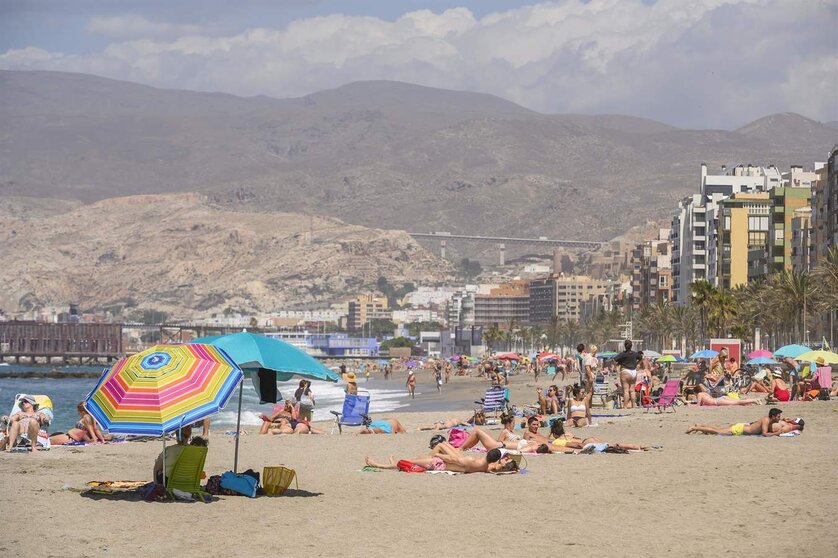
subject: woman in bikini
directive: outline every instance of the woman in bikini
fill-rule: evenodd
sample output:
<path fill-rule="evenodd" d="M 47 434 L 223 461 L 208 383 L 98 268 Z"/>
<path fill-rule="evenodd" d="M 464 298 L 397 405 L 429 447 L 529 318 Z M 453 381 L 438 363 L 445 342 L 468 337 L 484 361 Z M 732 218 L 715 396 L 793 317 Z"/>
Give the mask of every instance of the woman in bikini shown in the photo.
<path fill-rule="evenodd" d="M 632 351 L 633 342 L 627 339 L 624 343 L 624 351 L 617 355 L 614 360 L 621 368 L 619 377 L 623 396 L 622 408 L 634 408 L 634 385 L 637 379 L 637 368 L 643 359 L 642 353 L 638 352 Z"/>
<path fill-rule="evenodd" d="M 74 442 L 86 442 L 90 443 L 99 442 L 104 443 L 106 439 L 93 418 L 87 411 L 82 401 L 77 406 L 77 411 L 80 419 L 73 428 L 69 429 L 66 433 L 57 433 L 50 436 L 50 443 L 54 445 L 62 445 Z"/>
<path fill-rule="evenodd" d="M 358 434 L 391 434 L 406 433 L 406 431 L 402 424 L 396 419 L 390 418 L 372 421 L 364 427 Z"/>
<path fill-rule="evenodd" d="M 572 387 L 571 392 L 568 398 L 568 425 L 579 427 L 589 425 L 588 412 L 590 408 L 593 392 L 588 390 L 584 392 L 580 386 L 576 385 Z"/>
<path fill-rule="evenodd" d="M 558 414 L 562 407 L 559 389 L 556 385 L 550 385 L 545 396 L 540 388 L 536 387 L 537 396 L 541 414 Z"/>
<path fill-rule="evenodd" d="M 311 427 L 308 423 L 300 419 L 297 409 L 290 400 L 285 400 L 284 408 L 270 416 L 261 415 L 263 423 L 260 429 L 260 434 L 324 434 L 325 431 Z"/>
<path fill-rule="evenodd" d="M 728 396 L 714 397 L 707 393 L 703 392 L 698 392 L 695 405 L 702 406 L 741 406 L 758 405 L 762 403 L 759 399 L 744 399 L 732 398 Z"/>
<path fill-rule="evenodd" d="M 460 419 L 445 419 L 437 421 L 430 425 L 421 425 L 416 428 L 417 431 L 442 430 L 463 426 L 475 426 L 484 425 L 486 420 L 484 412 L 476 412 L 473 416 L 466 420 Z"/>

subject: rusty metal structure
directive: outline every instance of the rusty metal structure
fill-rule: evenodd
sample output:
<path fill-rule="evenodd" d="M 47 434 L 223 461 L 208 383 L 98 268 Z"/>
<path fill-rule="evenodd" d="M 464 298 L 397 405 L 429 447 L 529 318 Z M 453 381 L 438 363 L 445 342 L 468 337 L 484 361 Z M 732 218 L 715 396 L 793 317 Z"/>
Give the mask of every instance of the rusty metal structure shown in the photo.
<path fill-rule="evenodd" d="M 49 363 L 55 360 L 68 363 L 74 361 L 81 363 L 105 361 L 111 362 L 119 358 L 123 353 L 122 324 L 106 323 L 47 323 L 31 321 L 9 321 L 0 323 L 0 362 L 11 359 L 19 363 L 22 358 L 34 362 L 40 361 Z"/>

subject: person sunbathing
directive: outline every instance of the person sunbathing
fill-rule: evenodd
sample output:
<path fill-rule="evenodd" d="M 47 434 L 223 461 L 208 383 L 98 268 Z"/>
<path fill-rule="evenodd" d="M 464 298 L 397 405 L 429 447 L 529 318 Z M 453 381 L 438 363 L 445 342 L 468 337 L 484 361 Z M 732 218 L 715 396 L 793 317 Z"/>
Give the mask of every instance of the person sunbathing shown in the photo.
<path fill-rule="evenodd" d="M 772 432 L 776 432 L 779 434 L 786 434 L 792 432 L 802 432 L 806 423 L 802 418 L 798 417 L 793 419 L 784 418 L 771 426 Z"/>
<path fill-rule="evenodd" d="M 590 425 L 589 413 L 592 403 L 593 390 L 583 391 L 580 386 L 574 385 L 571 390 L 568 400 L 568 421 L 569 425 L 580 427 Z"/>
<path fill-rule="evenodd" d="M 738 435 L 751 435 L 774 436 L 778 435 L 782 432 L 772 430 L 772 425 L 780 422 L 782 411 L 776 408 L 772 408 L 767 416 L 750 423 L 738 423 L 727 426 L 702 425 L 696 424 L 690 427 L 686 433 L 689 434 L 696 432 L 707 434 L 740 436 Z"/>
<path fill-rule="evenodd" d="M 388 418 L 372 421 L 368 424 L 366 424 L 359 434 L 392 434 L 405 433 L 406 431 L 402 424 L 396 419 Z"/>
<path fill-rule="evenodd" d="M 107 438 L 101 431 L 92 416 L 87 411 L 82 401 L 77 406 L 77 412 L 80 418 L 73 428 L 71 428 L 65 433 L 55 433 L 49 437 L 51 445 L 62 445 L 74 442 L 88 442 L 86 443 L 106 442 Z"/>
<path fill-rule="evenodd" d="M 535 453 L 536 448 L 542 443 L 537 441 L 531 442 L 525 439 L 520 435 L 514 432 L 514 425 L 515 417 L 511 414 L 502 414 L 501 418 L 504 428 L 496 439 L 486 432 L 478 428 L 474 428 L 460 447 L 461 450 L 465 451 L 474 447 L 479 443 L 488 450 L 499 448 L 524 452 Z"/>
<path fill-rule="evenodd" d="M 594 437 L 589 437 L 581 439 L 565 432 L 562 421 L 556 420 L 551 423 L 550 428 L 550 441 L 549 445 L 551 453 L 572 453 L 576 450 L 581 450 L 585 453 L 595 453 L 612 452 L 609 448 L 614 448 L 613 452 L 617 453 L 623 453 L 626 451 L 646 451 L 650 448 L 645 445 L 621 443 L 622 442 L 610 443 Z"/>
<path fill-rule="evenodd" d="M 518 467 L 516 462 L 507 454 L 502 453 L 499 449 L 490 450 L 485 455 L 473 456 L 467 455 L 462 451 L 452 446 L 447 442 L 441 442 L 434 447 L 430 454 L 408 460 L 428 471 L 448 471 L 464 473 L 492 473 L 517 471 Z M 368 466 L 384 469 L 398 469 L 398 461 L 391 457 L 388 462 L 378 462 L 367 456 L 364 463 Z"/>
<path fill-rule="evenodd" d="M 421 425 L 416 428 L 417 431 L 439 430 L 444 430 L 461 426 L 471 426 L 484 425 L 486 421 L 484 413 L 478 411 L 472 415 L 469 419 L 445 419 L 437 421 L 430 425 Z"/>
<path fill-rule="evenodd" d="M 696 400 L 695 404 L 699 406 L 741 406 L 758 405 L 762 403 L 759 399 L 742 399 L 726 396 L 714 397 L 705 392 L 700 392 L 696 394 Z"/>
<path fill-rule="evenodd" d="M 259 434 L 325 434 L 325 431 L 313 427 L 305 421 L 299 419 L 297 410 L 290 400 L 286 400 L 284 408 L 278 411 L 269 417 L 261 415 L 263 422 Z"/>
<path fill-rule="evenodd" d="M 7 436 L 4 438 L 3 443 L 7 452 L 11 452 L 16 444 L 18 437 L 22 434 L 27 434 L 30 441 L 30 452 L 35 452 L 37 444 L 38 433 L 42 423 L 48 418 L 43 413 L 39 413 L 37 409 L 37 404 L 33 396 L 28 395 L 24 395 L 20 397 L 18 405 L 21 410 L 13 414 L 7 419 L 9 424 Z"/>
<path fill-rule="evenodd" d="M 536 391 L 538 400 L 538 404 L 541 414 L 550 414 L 548 415 L 558 414 L 561 410 L 563 406 L 563 401 L 560 396 L 560 389 L 555 385 L 550 385 L 545 396 L 541 388 L 536 387 Z"/>

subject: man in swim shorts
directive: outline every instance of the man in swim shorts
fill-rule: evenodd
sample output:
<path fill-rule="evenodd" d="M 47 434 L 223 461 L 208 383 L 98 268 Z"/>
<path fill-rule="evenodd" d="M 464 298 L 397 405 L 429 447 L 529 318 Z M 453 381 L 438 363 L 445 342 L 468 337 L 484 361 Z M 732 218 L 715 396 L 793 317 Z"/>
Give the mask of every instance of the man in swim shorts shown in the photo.
<path fill-rule="evenodd" d="M 748 435 L 777 436 L 782 432 L 773 429 L 773 425 L 781 421 L 782 410 L 773 407 L 769 412 L 768 416 L 750 423 L 737 423 L 724 427 L 708 425 L 694 425 L 688 429 L 687 434 L 698 432 L 706 434 L 725 435 L 731 435 L 735 436 Z"/>

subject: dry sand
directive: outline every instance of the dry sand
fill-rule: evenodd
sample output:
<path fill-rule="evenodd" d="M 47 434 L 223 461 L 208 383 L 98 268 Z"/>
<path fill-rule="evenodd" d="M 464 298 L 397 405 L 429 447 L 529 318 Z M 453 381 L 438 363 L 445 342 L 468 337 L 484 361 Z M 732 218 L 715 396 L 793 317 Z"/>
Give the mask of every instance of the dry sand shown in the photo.
<path fill-rule="evenodd" d="M 786 416 L 803 415 L 807 422 L 805 434 L 796 438 L 724 437 L 683 434 L 695 422 L 718 424 L 754 420 L 766 414 L 768 406 L 732 408 L 679 408 L 675 415 L 633 411 L 629 417 L 600 419 L 600 426 L 576 433 L 608 440 L 663 445 L 662 451 L 623 455 L 568 455 L 528 457 L 527 474 L 510 476 L 407 474 L 389 471 L 361 473 L 364 455 L 410 457 L 425 453 L 430 432 L 403 435 L 243 436 L 239 470 L 284 464 L 297 469 L 301 489 L 276 498 L 222 497 L 211 503 L 153 503 L 92 499 L 65 488 L 94 480 L 143 480 L 151 477 L 151 466 L 162 445 L 156 442 L 55 449 L 35 455 L 0 455 L 0 507 L 5 517 L 0 556 L 389 556 L 394 555 L 455 556 L 516 555 L 629 556 L 837 556 L 835 487 L 838 475 L 838 401 L 783 404 Z M 219 433 L 212 436 L 206 471 L 217 475 L 232 467 L 234 440 Z M 393 413 L 409 428 L 440 417 L 440 413 Z M 485 385 L 475 380 L 459 379 L 451 397 L 462 397 L 462 389 L 479 395 Z M 513 400 L 528 398 L 531 389 L 519 378 L 513 388 Z M 468 409 L 444 416 L 468 416 Z"/>

